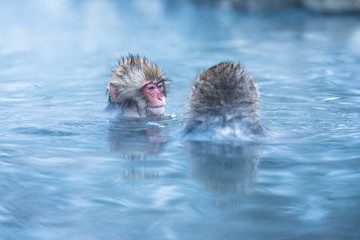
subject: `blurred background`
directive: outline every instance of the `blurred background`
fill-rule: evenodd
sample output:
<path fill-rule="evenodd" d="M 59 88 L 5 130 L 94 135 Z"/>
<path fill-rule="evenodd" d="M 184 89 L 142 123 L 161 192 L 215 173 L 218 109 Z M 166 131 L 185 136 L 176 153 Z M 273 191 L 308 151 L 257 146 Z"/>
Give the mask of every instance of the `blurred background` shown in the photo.
<path fill-rule="evenodd" d="M 332 14 L 336 13 L 340 14 L 349 13 L 359 13 L 360 6 L 358 0 L 195 0 L 191 1 L 189 2 L 193 2 L 206 5 L 214 6 L 225 9 L 233 9 L 247 11 L 282 11 L 287 10 L 300 9 L 317 13 L 325 13 Z"/>
<path fill-rule="evenodd" d="M 98 0 L 28 0 L 0 1 L 0 239 L 360 239 L 360 233 L 360 160 L 360 0 L 189 0 L 185 1 L 167 0 L 102 1 Z M 269 136 L 256 143 L 219 143 L 208 141 L 186 141 L 180 136 L 186 104 L 193 80 L 202 71 L 224 60 L 240 62 L 255 79 L 260 92 L 261 119 L 270 132 Z M 120 120 L 106 112 L 106 86 L 111 70 L 120 58 L 128 53 L 139 54 L 158 64 L 171 81 L 167 112 L 172 118 L 160 120 L 148 119 Z"/>

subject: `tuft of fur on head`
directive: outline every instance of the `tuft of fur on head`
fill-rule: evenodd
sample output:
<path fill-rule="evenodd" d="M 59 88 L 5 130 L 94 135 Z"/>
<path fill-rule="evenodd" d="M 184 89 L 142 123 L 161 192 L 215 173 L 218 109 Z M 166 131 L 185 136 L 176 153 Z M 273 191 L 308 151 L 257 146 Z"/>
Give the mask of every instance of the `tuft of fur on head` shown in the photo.
<path fill-rule="evenodd" d="M 251 76 L 247 74 L 240 64 L 236 64 L 229 62 L 223 62 L 208 69 L 197 77 L 193 85 L 189 105 L 187 111 L 187 115 L 190 120 L 187 126 L 187 131 L 190 132 L 200 129 L 206 129 L 209 125 L 219 124 L 223 126 L 227 126 L 237 121 L 241 121 L 249 124 L 251 132 L 261 131 L 258 109 L 258 91 Z"/>
<path fill-rule="evenodd" d="M 160 69 L 157 65 L 152 63 L 145 58 L 146 57 L 142 58 L 137 55 L 133 55 L 129 54 L 127 57 L 123 57 L 118 61 L 118 65 L 113 69 L 111 70 L 112 72 L 111 78 L 107 86 L 108 102 L 107 109 L 119 109 L 124 110 L 130 107 L 136 107 L 138 111 L 141 109 L 145 109 L 147 104 L 146 99 L 142 91 L 144 85 L 151 82 L 156 82 L 164 81 L 164 95 L 166 96 L 168 84 L 166 78 Z M 110 92 L 110 84 L 116 87 L 119 101 L 115 102 L 112 98 Z"/>

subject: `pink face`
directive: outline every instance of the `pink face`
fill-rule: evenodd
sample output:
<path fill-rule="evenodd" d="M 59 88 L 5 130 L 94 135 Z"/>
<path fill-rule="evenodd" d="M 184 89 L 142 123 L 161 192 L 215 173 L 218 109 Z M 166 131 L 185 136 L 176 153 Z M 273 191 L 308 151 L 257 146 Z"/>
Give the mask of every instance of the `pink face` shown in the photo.
<path fill-rule="evenodd" d="M 147 116 L 150 116 L 161 115 L 164 113 L 166 102 L 166 98 L 164 92 L 164 87 L 163 82 L 155 83 L 157 82 L 152 82 L 147 84 L 142 88 L 148 100 L 148 105 L 146 111 Z"/>

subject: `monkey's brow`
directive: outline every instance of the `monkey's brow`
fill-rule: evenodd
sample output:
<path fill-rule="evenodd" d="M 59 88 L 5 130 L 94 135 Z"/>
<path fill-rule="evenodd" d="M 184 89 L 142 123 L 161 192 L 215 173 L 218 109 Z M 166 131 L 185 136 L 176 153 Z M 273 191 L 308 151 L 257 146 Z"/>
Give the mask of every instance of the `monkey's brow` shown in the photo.
<path fill-rule="evenodd" d="M 163 74 L 157 79 L 158 83 L 163 82 L 167 80 L 167 79 L 162 77 L 164 77 L 164 74 Z"/>

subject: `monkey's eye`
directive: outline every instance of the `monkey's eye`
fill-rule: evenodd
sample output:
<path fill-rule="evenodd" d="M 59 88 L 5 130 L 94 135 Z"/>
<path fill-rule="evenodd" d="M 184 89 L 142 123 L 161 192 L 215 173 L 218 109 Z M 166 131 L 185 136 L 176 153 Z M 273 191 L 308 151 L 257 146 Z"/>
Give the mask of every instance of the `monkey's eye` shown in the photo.
<path fill-rule="evenodd" d="M 150 93 L 154 91 L 155 90 L 157 86 L 155 84 L 151 83 L 146 85 L 145 85 L 144 89 L 148 92 L 150 92 Z"/>
<path fill-rule="evenodd" d="M 157 84 L 158 89 L 161 91 L 163 90 L 163 83 L 161 82 Z"/>

